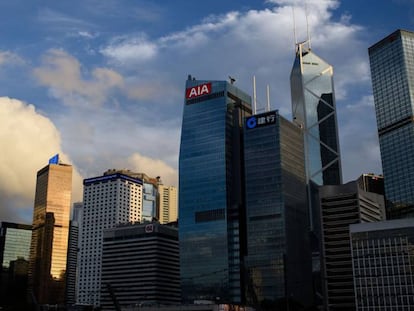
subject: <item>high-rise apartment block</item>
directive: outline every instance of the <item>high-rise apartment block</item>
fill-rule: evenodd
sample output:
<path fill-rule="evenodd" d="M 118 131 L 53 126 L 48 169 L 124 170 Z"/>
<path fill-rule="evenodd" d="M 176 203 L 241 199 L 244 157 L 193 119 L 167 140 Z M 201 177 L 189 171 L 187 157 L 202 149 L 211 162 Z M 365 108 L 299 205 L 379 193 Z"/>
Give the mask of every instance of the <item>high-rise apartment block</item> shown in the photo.
<path fill-rule="evenodd" d="M 104 175 L 84 180 L 83 214 L 81 240 L 79 258 L 77 299 L 79 303 L 88 304 L 99 306 L 100 302 L 101 280 L 101 267 L 103 232 L 106 229 L 112 228 L 119 224 L 139 222 L 142 220 L 143 204 L 143 180 L 135 177 L 130 176 L 127 172 L 122 172 L 110 170 L 104 173 Z"/>
<path fill-rule="evenodd" d="M 0 300 L 3 307 L 12 306 L 16 307 L 22 304 L 25 304 L 27 299 L 27 283 L 29 259 L 32 230 L 32 226 L 30 225 L 21 224 L 6 222 L 2 222 L 0 226 Z"/>
<path fill-rule="evenodd" d="M 274 309 L 281 307 L 280 303 L 289 300 L 299 302 L 303 305 L 310 305 L 312 298 L 312 284 L 311 261 L 309 241 L 309 219 L 307 202 L 305 165 L 303 147 L 303 130 L 279 115 L 277 111 L 271 111 L 249 117 L 245 121 L 244 139 L 245 181 L 247 235 L 247 254 L 244 268 L 246 280 L 246 297 L 248 304 L 259 308 L 263 303 L 272 304 Z"/>
<path fill-rule="evenodd" d="M 245 252 L 244 222 L 245 216 L 243 175 L 242 132 L 244 117 L 251 115 L 251 97 L 227 81 L 196 80 L 189 76 L 186 85 L 179 160 L 179 231 L 181 276 L 183 300 L 189 302 L 200 300 L 241 302 L 244 290 L 241 269 L 243 256 Z"/>
<path fill-rule="evenodd" d="M 402 30 L 397 30 L 369 48 L 369 55 L 373 90 L 381 155 L 385 186 L 385 197 L 392 203 L 388 210 L 389 216 L 393 218 L 414 217 L 414 182 L 412 177 L 414 173 L 414 65 L 413 61 L 414 55 L 414 32 Z"/>
<path fill-rule="evenodd" d="M 361 188 L 359 181 L 352 181 L 342 185 L 328 185 L 319 187 L 319 194 L 321 215 L 322 249 L 322 280 L 324 291 L 324 298 L 325 310 L 329 311 L 340 310 L 355 310 L 355 299 L 352 266 L 352 255 L 351 255 L 349 226 L 356 223 L 377 222 L 385 219 L 385 204 L 383 195 L 372 192 L 368 192 Z"/>
<path fill-rule="evenodd" d="M 60 304 L 65 302 L 65 291 L 67 260 L 69 225 L 72 185 L 72 166 L 60 162 L 58 154 L 50 160 L 49 164 L 37 172 L 37 176 L 33 218 L 33 229 L 30 253 L 29 278 L 29 284 L 30 292 L 35 302 L 39 304 Z"/>
<path fill-rule="evenodd" d="M 126 307 L 153 306 L 180 304 L 181 300 L 178 234 L 177 227 L 146 222 L 141 224 L 123 225 L 104 230 L 103 237 L 102 257 L 101 306 L 102 310 L 115 310 L 117 305 L 121 305 Z"/>
<path fill-rule="evenodd" d="M 376 310 L 411 310 L 414 305 L 414 225 L 413 219 L 400 219 L 371 223 L 366 223 L 354 224 L 350 226 L 355 294 L 355 310 L 361 311 Z"/>
<path fill-rule="evenodd" d="M 161 224 L 166 224 L 172 222 L 178 221 L 178 205 L 177 188 L 173 186 L 167 186 L 160 184 L 158 186 L 158 193 L 159 197 L 158 204 L 158 219 Z"/>

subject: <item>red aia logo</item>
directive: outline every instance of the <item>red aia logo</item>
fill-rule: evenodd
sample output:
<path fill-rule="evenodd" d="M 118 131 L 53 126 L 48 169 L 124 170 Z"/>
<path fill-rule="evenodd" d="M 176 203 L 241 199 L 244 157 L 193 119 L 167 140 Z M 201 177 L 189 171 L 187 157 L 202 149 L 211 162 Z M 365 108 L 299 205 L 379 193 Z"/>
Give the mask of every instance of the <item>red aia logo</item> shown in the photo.
<path fill-rule="evenodd" d="M 186 90 L 186 99 L 190 99 L 196 97 L 208 94 L 212 93 L 211 92 L 211 83 L 206 83 L 194 87 L 188 88 Z"/>

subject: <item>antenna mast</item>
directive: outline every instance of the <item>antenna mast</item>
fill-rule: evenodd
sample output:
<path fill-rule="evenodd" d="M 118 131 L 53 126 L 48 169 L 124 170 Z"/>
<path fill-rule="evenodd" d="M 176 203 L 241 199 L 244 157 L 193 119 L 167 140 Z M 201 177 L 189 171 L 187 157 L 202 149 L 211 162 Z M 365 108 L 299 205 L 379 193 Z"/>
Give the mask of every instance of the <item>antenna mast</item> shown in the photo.
<path fill-rule="evenodd" d="M 270 88 L 268 84 L 267 87 L 267 111 L 270 112 Z"/>
<path fill-rule="evenodd" d="M 253 77 L 253 105 L 254 103 L 253 110 L 253 114 L 256 114 L 257 101 L 256 94 L 256 79 L 254 75 Z"/>
<path fill-rule="evenodd" d="M 305 0 L 305 9 L 306 21 L 307 31 L 307 35 L 308 47 L 310 51 L 311 49 L 311 40 L 309 26 L 308 14 L 308 10 L 307 1 Z"/>
<path fill-rule="evenodd" d="M 298 42 L 297 41 L 296 27 L 295 14 L 295 8 L 293 4 L 292 8 L 293 22 L 293 31 L 294 39 L 295 53 L 296 51 L 296 47 Z"/>

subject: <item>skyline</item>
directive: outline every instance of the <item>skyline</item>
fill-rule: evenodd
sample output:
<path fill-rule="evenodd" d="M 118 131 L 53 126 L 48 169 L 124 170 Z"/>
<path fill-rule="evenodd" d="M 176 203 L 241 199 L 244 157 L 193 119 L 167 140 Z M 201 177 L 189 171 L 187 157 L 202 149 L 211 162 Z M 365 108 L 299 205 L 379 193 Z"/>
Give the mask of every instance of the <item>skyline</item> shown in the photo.
<path fill-rule="evenodd" d="M 99 176 L 109 168 L 125 168 L 161 177 L 165 184 L 177 185 L 178 157 L 185 83 L 188 73 L 202 80 L 226 80 L 229 75 L 236 78 L 235 86 L 252 95 L 252 77 L 256 75 L 258 98 L 258 113 L 263 112 L 266 102 L 266 84 L 270 85 L 271 109 L 278 109 L 285 118 L 291 120 L 291 107 L 289 77 L 294 58 L 293 14 L 290 5 L 295 4 L 296 33 L 299 41 L 306 39 L 304 1 L 292 0 L 255 1 L 242 0 L 237 3 L 222 3 L 216 0 L 205 3 L 189 3 L 179 0 L 173 4 L 150 1 L 126 1 L 120 4 L 116 1 L 76 1 L 69 4 L 46 1 L 44 6 L 20 1 L 0 4 L 4 19 L 0 22 L 3 29 L 7 29 L 0 45 L 0 146 L 3 156 L 0 167 L 0 220 L 5 221 L 31 222 L 36 174 L 54 154 L 60 153 L 65 163 L 73 164 L 75 185 L 73 201 L 82 200 L 82 179 Z M 357 179 L 362 173 L 382 173 L 381 167 L 367 48 L 399 28 L 414 30 L 414 4 L 413 0 L 375 1 L 375 13 L 370 5 L 329 0 L 308 1 L 307 10 L 313 51 L 334 67 L 334 74 L 339 136 L 344 182 Z"/>

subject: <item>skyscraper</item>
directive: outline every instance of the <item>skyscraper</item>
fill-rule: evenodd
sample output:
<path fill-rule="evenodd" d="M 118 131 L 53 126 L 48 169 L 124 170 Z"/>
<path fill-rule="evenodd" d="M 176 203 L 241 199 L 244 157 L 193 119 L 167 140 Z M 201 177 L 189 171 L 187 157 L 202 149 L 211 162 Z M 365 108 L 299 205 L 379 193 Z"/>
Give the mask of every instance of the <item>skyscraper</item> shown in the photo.
<path fill-rule="evenodd" d="M 355 299 L 352 266 L 352 257 L 350 245 L 350 240 L 349 225 L 364 222 L 377 222 L 385 219 L 385 205 L 383 195 L 372 192 L 368 192 L 359 186 L 362 184 L 358 181 L 352 181 L 342 185 L 331 185 L 321 186 L 319 190 L 322 230 L 322 263 L 325 310 L 331 311 L 348 310 L 355 310 Z"/>
<path fill-rule="evenodd" d="M 310 49 L 310 40 L 297 44 L 295 58 L 290 77 L 293 122 L 303 128 L 304 134 L 305 165 L 308 190 L 308 201 L 310 222 L 311 244 L 313 260 L 313 268 L 315 275 L 315 299 L 320 296 L 320 280 L 318 276 L 320 272 L 320 245 L 321 233 L 319 205 L 317 195 L 319 185 L 338 185 L 342 183 L 341 159 L 340 155 L 333 76 L 333 67 L 322 59 Z"/>
<path fill-rule="evenodd" d="M 100 302 L 101 280 L 101 264 L 102 252 L 103 230 L 115 227 L 117 224 L 139 222 L 142 220 L 143 184 L 143 180 L 129 176 L 128 171 L 107 170 L 104 175 L 84 180 L 83 214 L 81 240 L 79 258 L 79 274 L 77 294 L 78 303 L 88 304 L 99 306 Z"/>
<path fill-rule="evenodd" d="M 34 298 L 40 304 L 59 304 L 65 302 L 65 285 L 70 211 L 72 184 L 72 166 L 60 162 L 58 154 L 49 161 L 49 164 L 37 172 L 36 191 L 35 195 L 33 219 L 33 229 L 30 253 L 29 278 L 29 287 Z"/>
<path fill-rule="evenodd" d="M 189 76 L 186 85 L 179 160 L 179 231 L 181 276 L 183 299 L 187 303 L 196 300 L 218 300 L 237 303 L 242 301 L 243 287 L 241 273 L 241 258 L 245 251 L 244 218 L 242 139 L 241 133 L 244 117 L 251 115 L 251 97 L 233 85 L 225 81 L 210 81 L 196 80 Z"/>
<path fill-rule="evenodd" d="M 312 272 L 308 230 L 309 226 L 309 220 L 307 203 L 303 137 L 302 129 L 280 116 L 276 110 L 261 114 L 247 117 L 244 135 L 246 211 L 247 231 L 247 256 L 245 262 L 245 269 L 247 302 L 260 309 L 265 304 L 272 304 L 273 310 L 278 309 L 287 304 L 287 300 L 299 302 L 303 305 L 310 305 L 312 298 Z"/>
<path fill-rule="evenodd" d="M 161 224 L 164 224 L 177 221 L 178 217 L 178 211 L 177 192 L 177 188 L 173 186 L 168 186 L 160 184 L 158 186 L 159 199 L 158 208 L 158 218 Z"/>
<path fill-rule="evenodd" d="M 0 299 L 2 307 L 24 305 L 27 303 L 27 286 L 28 268 L 32 229 L 31 225 L 20 224 L 7 222 L 1 222 L 0 229 Z"/>
<path fill-rule="evenodd" d="M 306 47 L 307 42 L 297 44 L 296 56 L 291 73 L 291 88 L 292 110 L 293 122 L 302 127 L 304 131 L 305 145 L 305 155 L 307 180 L 311 181 L 317 185 L 336 185 L 342 183 L 341 163 L 339 147 L 338 132 L 335 99 L 333 80 L 333 67 L 319 57 L 308 47 Z"/>
<path fill-rule="evenodd" d="M 414 32 L 402 30 L 397 30 L 369 48 L 369 55 L 373 90 L 381 155 L 385 187 L 385 196 L 393 205 L 388 209 L 389 216 L 397 218 L 414 216 L 414 182 L 413 178 L 414 172 L 414 45 Z"/>
<path fill-rule="evenodd" d="M 78 259 L 79 243 L 80 239 L 79 236 L 79 232 L 81 229 L 82 215 L 83 203 L 79 202 L 73 203 L 72 216 L 69 228 L 69 235 L 68 248 L 67 259 L 66 282 L 66 303 L 71 305 L 76 303 L 76 285 L 77 273 Z"/>

